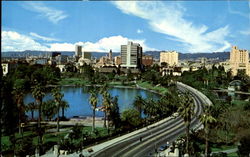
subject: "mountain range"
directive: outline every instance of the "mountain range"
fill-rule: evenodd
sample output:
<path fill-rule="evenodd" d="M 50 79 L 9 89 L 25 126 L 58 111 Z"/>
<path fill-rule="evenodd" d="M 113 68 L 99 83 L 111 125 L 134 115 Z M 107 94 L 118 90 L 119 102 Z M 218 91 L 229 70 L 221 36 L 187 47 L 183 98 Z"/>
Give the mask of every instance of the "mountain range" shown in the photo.
<path fill-rule="evenodd" d="M 193 60 L 203 57 L 210 59 L 214 58 L 215 59 L 222 61 L 229 59 L 230 53 L 228 52 L 215 52 L 211 53 L 179 53 L 179 59 L 182 60 L 188 59 Z M 51 56 L 51 53 L 53 52 L 47 51 L 32 51 L 29 50 L 25 51 L 14 51 L 2 52 L 2 57 L 10 57 L 17 58 L 29 56 Z M 144 54 L 153 56 L 155 59 L 159 59 L 161 51 L 145 51 Z M 108 53 L 106 52 L 92 52 L 92 56 L 98 59 L 100 57 L 108 55 Z M 74 55 L 74 51 L 64 51 L 60 53 L 63 55 L 73 56 Z M 117 56 L 121 54 L 118 52 L 113 52 L 113 56 Z"/>

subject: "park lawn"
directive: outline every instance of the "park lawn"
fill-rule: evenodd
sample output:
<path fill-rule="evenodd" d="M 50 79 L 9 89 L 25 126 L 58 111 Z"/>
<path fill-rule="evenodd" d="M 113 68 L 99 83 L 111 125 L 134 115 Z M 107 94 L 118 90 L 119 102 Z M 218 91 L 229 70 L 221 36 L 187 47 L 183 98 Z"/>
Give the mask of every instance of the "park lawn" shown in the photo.
<path fill-rule="evenodd" d="M 117 85 L 122 86 L 122 82 L 120 81 L 113 81 L 108 83 L 110 84 L 108 85 L 115 86 Z"/>
<path fill-rule="evenodd" d="M 219 146 L 213 147 L 211 148 L 212 152 L 224 151 L 225 150 L 233 149 L 237 147 L 236 145 L 221 145 L 223 146 Z"/>
<path fill-rule="evenodd" d="M 232 101 L 232 104 L 237 106 L 241 106 L 247 104 L 249 102 L 242 100 L 236 100 Z"/>
<path fill-rule="evenodd" d="M 85 85 L 90 83 L 82 78 L 63 78 L 60 82 L 59 80 L 59 85 Z"/>
<path fill-rule="evenodd" d="M 93 138 L 102 137 L 108 136 L 108 132 L 106 128 L 98 127 L 95 128 L 98 130 L 98 135 L 92 133 L 92 127 L 90 126 L 83 126 L 82 128 L 82 132 L 85 132 Z M 50 143 L 56 143 L 58 140 L 58 136 L 56 135 L 57 134 L 52 132 L 49 133 L 45 133 L 43 136 L 43 144 Z M 11 143 L 9 138 L 11 137 L 9 136 L 3 136 L 1 137 L 2 141 L 1 146 L 2 144 L 3 151 L 7 151 L 7 150 L 11 149 Z M 37 145 L 38 143 L 38 137 L 34 132 L 30 131 L 25 131 L 23 134 L 23 138 L 32 136 L 31 137 L 33 138 L 33 145 Z M 69 127 L 69 130 L 63 131 L 62 131 L 58 134 L 60 139 L 64 138 L 70 131 L 70 130 L 72 127 L 73 126 Z M 19 133 L 15 133 L 15 137 L 18 139 L 21 139 L 22 137 Z"/>
<path fill-rule="evenodd" d="M 97 137 L 103 137 L 108 135 L 108 130 L 105 128 L 99 127 L 94 128 L 98 131 L 98 135 L 100 135 Z M 90 126 L 85 126 L 82 128 L 82 132 L 88 132 L 91 136 L 92 138 L 96 138 L 97 136 L 96 135 L 92 133 L 92 127 Z"/>
<path fill-rule="evenodd" d="M 232 153 L 226 155 L 229 157 L 238 157 L 238 156 L 237 152 Z"/>
<path fill-rule="evenodd" d="M 56 137 L 55 133 L 47 133 L 43 135 L 43 143 L 53 142 L 57 142 L 57 135 Z M 27 131 L 23 133 L 23 138 L 30 137 L 30 135 L 33 139 L 33 145 L 37 145 L 38 143 L 38 136 L 34 133 L 31 131 Z M 2 140 L 3 151 L 5 151 L 9 149 L 11 145 L 10 138 L 10 136 L 4 136 L 3 135 Z M 66 136 L 69 132 L 60 132 L 59 135 L 60 138 L 62 138 Z M 16 132 L 15 136 L 17 140 L 22 139 L 22 135 L 21 135 L 17 133 Z"/>
<path fill-rule="evenodd" d="M 151 90 L 153 90 L 160 93 L 161 94 L 166 94 L 168 91 L 168 89 L 164 87 L 160 86 L 156 86 L 151 84 L 152 83 L 139 81 L 136 83 L 141 87 Z"/>

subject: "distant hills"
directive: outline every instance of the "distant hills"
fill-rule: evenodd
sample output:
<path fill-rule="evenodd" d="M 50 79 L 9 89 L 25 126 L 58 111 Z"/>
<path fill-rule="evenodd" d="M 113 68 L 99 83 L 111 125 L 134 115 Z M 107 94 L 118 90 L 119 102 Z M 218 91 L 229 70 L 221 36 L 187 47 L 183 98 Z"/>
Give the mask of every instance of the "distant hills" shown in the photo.
<path fill-rule="evenodd" d="M 222 61 L 228 59 L 229 59 L 230 55 L 230 52 L 215 52 L 211 53 L 179 53 L 179 58 L 180 60 L 189 59 L 197 59 L 203 57 L 210 59 L 214 58 L 218 58 L 217 59 Z M 148 51 L 146 52 L 145 53 L 145 54 L 155 56 L 153 57 L 159 59 L 160 53 L 160 51 Z"/>
<path fill-rule="evenodd" d="M 222 61 L 228 59 L 229 59 L 230 52 L 215 52 L 211 53 L 179 53 L 179 58 L 180 60 L 189 59 L 197 59 L 203 57 L 211 59 L 211 58 L 215 58 Z M 30 55 L 37 56 L 50 56 L 52 52 L 46 51 L 19 51 L 21 52 L 14 51 L 11 51 L 7 52 L 2 52 L 2 57 L 18 57 L 16 58 L 25 57 Z M 160 53 L 160 51 L 145 51 L 144 54 L 153 56 L 155 59 L 159 59 Z M 92 52 L 92 56 L 96 58 L 99 58 L 108 54 L 107 52 Z M 71 51 L 63 51 L 62 54 L 63 55 L 73 56 L 75 52 Z M 117 56 L 121 54 L 117 52 L 113 52 L 113 56 Z"/>

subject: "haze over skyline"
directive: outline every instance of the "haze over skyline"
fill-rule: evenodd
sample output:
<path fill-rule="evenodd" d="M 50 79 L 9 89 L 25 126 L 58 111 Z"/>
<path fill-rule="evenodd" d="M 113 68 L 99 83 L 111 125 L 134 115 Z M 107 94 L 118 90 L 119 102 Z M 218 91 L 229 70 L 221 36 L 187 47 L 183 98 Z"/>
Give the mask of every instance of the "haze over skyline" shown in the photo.
<path fill-rule="evenodd" d="M 229 51 L 232 44 L 236 45 L 241 49 L 250 49 L 250 1 L 154 1 L 96 1 L 92 2 L 88 1 L 57 1 L 53 2 L 45 1 L 33 2 L 35 1 L 2 1 L 2 51 L 44 50 L 47 51 L 74 51 L 76 44 L 83 45 L 84 50 L 88 51 L 105 52 L 111 49 L 115 52 L 120 52 L 120 45 L 127 44 L 128 40 L 136 42 L 141 44 L 144 51 L 153 50 L 176 50 L 183 53 L 190 52 L 206 52 Z"/>

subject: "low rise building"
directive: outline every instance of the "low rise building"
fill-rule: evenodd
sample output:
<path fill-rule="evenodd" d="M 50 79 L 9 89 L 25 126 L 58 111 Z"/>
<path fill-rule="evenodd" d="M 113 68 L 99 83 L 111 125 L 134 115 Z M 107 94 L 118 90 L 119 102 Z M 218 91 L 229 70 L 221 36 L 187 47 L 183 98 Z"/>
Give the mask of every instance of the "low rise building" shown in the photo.
<path fill-rule="evenodd" d="M 145 66 L 149 66 L 153 65 L 153 56 L 145 55 L 143 56 L 142 57 L 142 64 Z"/>
<path fill-rule="evenodd" d="M 114 58 L 114 62 L 116 66 L 120 65 L 121 63 L 121 56 L 115 56 Z"/>

